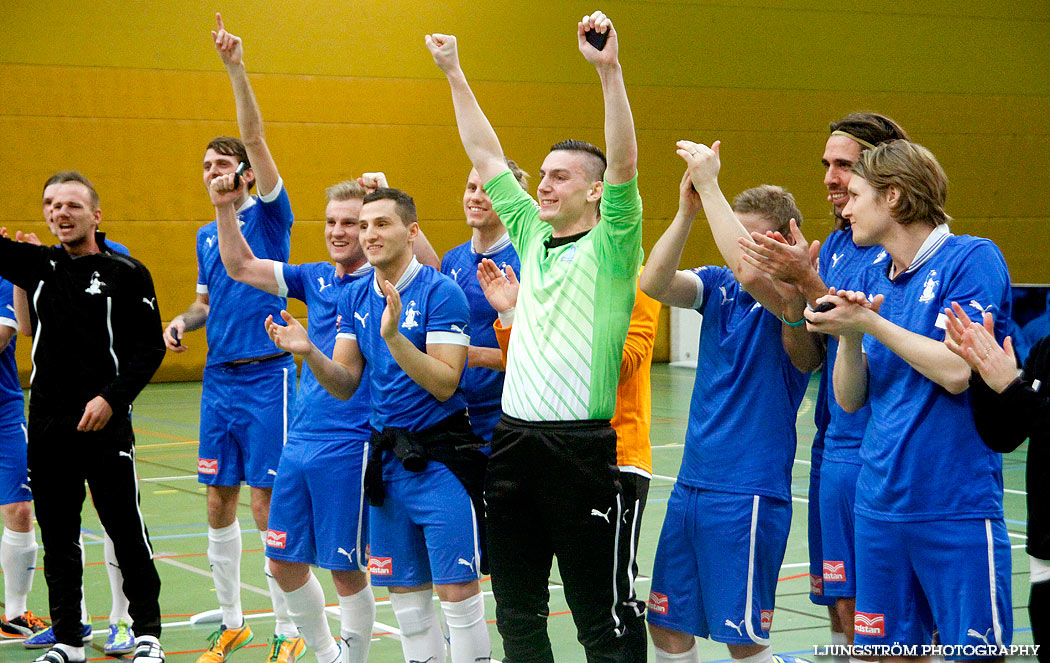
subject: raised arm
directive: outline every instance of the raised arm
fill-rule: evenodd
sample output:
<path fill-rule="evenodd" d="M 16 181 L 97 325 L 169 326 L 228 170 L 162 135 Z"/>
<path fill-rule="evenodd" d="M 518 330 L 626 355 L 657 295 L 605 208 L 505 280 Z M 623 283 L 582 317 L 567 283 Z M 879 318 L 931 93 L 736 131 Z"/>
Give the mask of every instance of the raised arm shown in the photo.
<path fill-rule="evenodd" d="M 364 360 L 356 339 L 337 337 L 332 357 L 328 358 L 309 338 L 306 329 L 286 311 L 280 311 L 286 326 L 273 321 L 273 316 L 268 316 L 264 324 L 269 335 L 277 348 L 290 352 L 303 358 L 320 384 L 333 396 L 342 400 L 348 400 L 358 389 L 363 374 Z"/>
<path fill-rule="evenodd" d="M 243 57 L 243 46 L 241 38 L 230 33 L 225 29 L 221 14 L 216 14 L 217 30 L 211 32 L 215 46 L 230 78 L 234 94 L 239 130 L 255 176 L 259 194 L 264 197 L 273 191 L 280 179 L 279 173 L 265 141 L 263 119 L 247 75 Z"/>
<path fill-rule="evenodd" d="M 602 85 L 605 115 L 605 135 L 607 159 L 607 168 L 605 178 L 610 184 L 619 184 L 631 180 L 637 172 L 637 156 L 638 152 L 632 112 L 628 100 L 621 67 L 618 58 L 618 36 L 610 19 L 599 10 L 584 18 L 578 23 L 578 46 L 585 59 L 596 68 Z M 586 34 L 591 31 L 609 35 L 603 50 L 598 50 L 587 41 Z"/>
<path fill-rule="evenodd" d="M 234 174 L 214 178 L 210 185 L 211 202 L 215 205 L 220 255 L 224 266 L 230 278 L 271 294 L 281 294 L 275 273 L 275 261 L 256 257 L 240 230 L 234 206 L 240 194 L 240 188 L 234 188 Z"/>
<path fill-rule="evenodd" d="M 459 133 L 465 150 L 474 167 L 485 182 L 507 169 L 505 158 L 497 136 L 491 124 L 481 109 L 468 83 L 460 65 L 455 36 L 434 33 L 425 37 L 426 44 L 439 68 L 445 73 L 450 85 Z"/>
<path fill-rule="evenodd" d="M 688 170 L 680 182 L 680 195 L 678 212 L 667 229 L 654 246 L 639 278 L 639 286 L 645 294 L 663 303 L 681 308 L 693 308 L 698 292 L 695 278 L 678 270 L 683 249 L 688 239 L 694 220 L 701 207 L 700 197 L 693 187 Z"/>

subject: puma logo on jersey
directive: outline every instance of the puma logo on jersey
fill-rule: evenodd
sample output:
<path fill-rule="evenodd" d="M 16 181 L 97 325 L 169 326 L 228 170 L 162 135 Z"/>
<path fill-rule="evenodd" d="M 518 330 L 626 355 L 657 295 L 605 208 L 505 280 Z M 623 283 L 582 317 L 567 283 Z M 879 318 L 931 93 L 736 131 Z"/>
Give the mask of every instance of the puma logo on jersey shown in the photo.
<path fill-rule="evenodd" d="M 838 261 L 842 258 L 844 254 L 833 254 L 832 257 L 832 267 L 834 268 L 837 264 Z"/>
<path fill-rule="evenodd" d="M 156 298 L 147 298 L 143 297 L 142 299 L 143 303 L 147 304 L 151 309 L 155 310 Z"/>
<path fill-rule="evenodd" d="M 459 326 L 451 323 L 450 328 L 454 331 L 461 334 L 464 333 L 462 328 Z"/>
<path fill-rule="evenodd" d="M 319 292 L 323 292 L 323 290 L 327 287 L 331 287 L 332 284 L 328 283 L 328 284 L 325 283 L 323 278 L 322 277 L 318 277 L 317 279 L 319 284 Z"/>
<path fill-rule="evenodd" d="M 989 628 L 984 634 L 980 633 L 974 629 L 970 628 L 967 632 L 968 636 L 977 638 L 981 640 L 986 645 L 990 645 L 988 638 L 991 634 L 993 629 Z"/>
<path fill-rule="evenodd" d="M 216 238 L 213 236 L 209 236 L 207 237 L 206 237 L 205 241 L 208 247 L 211 248 Z"/>
<path fill-rule="evenodd" d="M 453 280 L 457 280 L 458 273 L 462 270 L 460 269 L 451 269 L 450 272 L 451 277 Z"/>
<path fill-rule="evenodd" d="M 743 629 L 745 624 L 745 620 L 740 620 L 739 625 L 728 619 L 725 619 L 724 625 L 732 628 L 736 630 L 741 637 L 743 636 Z"/>
<path fill-rule="evenodd" d="M 355 311 L 354 314 L 354 318 L 360 322 L 362 327 L 366 327 L 366 320 L 370 313 L 366 313 L 363 317 Z"/>
<path fill-rule="evenodd" d="M 609 517 L 611 512 L 612 506 L 604 512 L 604 513 L 596 509 L 591 509 L 590 515 L 604 519 L 606 522 L 612 524 Z"/>
<path fill-rule="evenodd" d="M 336 553 L 346 556 L 349 560 L 353 561 L 352 551 L 348 552 L 342 547 L 338 547 Z"/>
<path fill-rule="evenodd" d="M 124 451 L 118 451 L 118 456 L 121 456 L 126 457 L 133 460 L 133 457 L 131 453 Z"/>
<path fill-rule="evenodd" d="M 11 305 L 7 305 L 6 308 L 11 311 L 14 312 L 15 310 L 13 306 Z"/>
<path fill-rule="evenodd" d="M 277 472 L 275 470 L 271 469 L 267 469 L 267 474 L 273 476 L 277 476 Z"/>
<path fill-rule="evenodd" d="M 470 561 L 464 558 L 458 558 L 457 563 L 459 565 L 463 565 L 468 567 L 472 571 L 474 571 L 474 565 L 473 561 Z"/>
<path fill-rule="evenodd" d="M 988 312 L 994 307 L 991 303 L 986 307 L 982 307 L 980 303 L 975 300 L 971 299 L 969 305 L 981 313 Z"/>
<path fill-rule="evenodd" d="M 84 292 L 95 295 L 102 294 L 102 288 L 108 285 L 100 279 L 99 272 L 95 271 L 92 275 L 89 285 Z"/>
<path fill-rule="evenodd" d="M 726 288 L 723 286 L 719 286 L 719 289 L 721 293 L 723 303 L 728 303 L 729 299 L 728 297 Z"/>
<path fill-rule="evenodd" d="M 886 258 L 887 254 L 886 250 L 882 250 L 876 257 L 871 264 L 877 264 L 881 262 Z"/>

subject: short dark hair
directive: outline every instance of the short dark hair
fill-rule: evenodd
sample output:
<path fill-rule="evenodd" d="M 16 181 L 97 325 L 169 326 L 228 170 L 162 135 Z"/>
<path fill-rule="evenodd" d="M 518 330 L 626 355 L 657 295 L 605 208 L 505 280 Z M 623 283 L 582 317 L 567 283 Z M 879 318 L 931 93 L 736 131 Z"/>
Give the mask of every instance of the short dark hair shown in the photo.
<path fill-rule="evenodd" d="M 842 131 L 855 138 L 876 146 L 889 141 L 899 139 L 910 140 L 906 131 L 892 119 L 884 115 L 867 111 L 851 113 L 837 121 L 830 123 L 829 132 Z M 862 149 L 870 149 L 861 144 Z"/>
<path fill-rule="evenodd" d="M 52 185 L 73 182 L 78 183 L 84 186 L 88 189 L 91 202 L 95 210 L 99 209 L 100 205 L 100 200 L 94 185 L 84 175 L 77 171 L 72 170 L 66 171 L 59 171 L 49 177 L 44 186 L 42 192 Z"/>
<path fill-rule="evenodd" d="M 786 236 L 789 234 L 790 220 L 795 219 L 797 226 L 802 227 L 803 217 L 792 194 L 782 187 L 771 185 L 761 185 L 742 192 L 735 197 L 732 204 L 733 212 L 742 213 L 754 213 L 766 218 L 774 223 L 777 231 Z"/>
<path fill-rule="evenodd" d="M 549 152 L 560 151 L 569 151 L 580 152 L 590 155 L 593 166 L 592 169 L 592 179 L 597 180 L 602 180 L 607 166 L 607 160 L 605 155 L 601 149 L 594 145 L 585 141 L 574 139 L 569 139 L 558 142 L 551 146 Z"/>
<path fill-rule="evenodd" d="M 406 226 L 411 224 L 417 222 L 416 208 L 414 201 L 411 196 L 399 189 L 389 188 L 379 188 L 373 192 L 368 194 L 364 197 L 363 204 L 381 200 L 393 200 L 395 203 L 395 210 L 398 215 Z"/>
<path fill-rule="evenodd" d="M 252 168 L 244 143 L 236 137 L 224 136 L 218 136 L 210 141 L 207 146 L 205 151 L 211 149 L 220 154 L 233 157 L 238 161 L 245 163 L 246 168 Z M 249 186 L 249 191 L 254 184 L 253 181 Z"/>

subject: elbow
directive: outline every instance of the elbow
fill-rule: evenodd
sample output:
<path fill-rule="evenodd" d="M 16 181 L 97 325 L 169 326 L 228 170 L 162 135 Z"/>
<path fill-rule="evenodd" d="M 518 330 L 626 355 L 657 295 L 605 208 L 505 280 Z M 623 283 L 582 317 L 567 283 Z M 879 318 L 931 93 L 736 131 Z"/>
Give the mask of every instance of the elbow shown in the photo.
<path fill-rule="evenodd" d="M 969 387 L 969 375 L 968 373 L 964 376 L 952 376 L 943 386 L 948 392 L 954 395 L 959 395 L 966 391 Z"/>
<path fill-rule="evenodd" d="M 650 297 L 659 301 L 663 301 L 662 297 L 666 292 L 670 282 L 661 282 L 652 272 L 644 268 L 639 278 L 639 287 L 643 293 Z"/>

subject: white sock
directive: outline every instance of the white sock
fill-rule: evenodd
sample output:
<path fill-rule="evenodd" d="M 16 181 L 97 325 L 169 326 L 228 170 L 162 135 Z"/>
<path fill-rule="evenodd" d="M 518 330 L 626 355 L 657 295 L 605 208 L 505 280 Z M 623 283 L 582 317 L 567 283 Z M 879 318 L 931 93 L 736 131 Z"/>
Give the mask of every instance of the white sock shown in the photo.
<path fill-rule="evenodd" d="M 109 618 L 110 624 L 116 624 L 121 620 L 125 620 L 130 626 L 131 620 L 128 610 L 129 602 L 123 592 L 123 576 L 116 558 L 113 542 L 108 533 L 104 532 L 104 555 L 111 593 L 111 612 Z"/>
<path fill-rule="evenodd" d="M 81 622 L 84 626 L 90 624 L 86 603 L 86 593 L 82 578 L 81 593 Z M 84 545 L 83 534 L 81 534 L 79 538 L 79 545 L 81 553 L 82 569 L 86 566 L 86 551 Z"/>
<path fill-rule="evenodd" d="M 770 647 L 765 648 L 752 656 L 741 658 L 733 658 L 732 660 L 736 663 L 772 663 L 772 651 Z"/>
<path fill-rule="evenodd" d="M 676 654 L 672 654 L 662 650 L 654 646 L 654 663 L 700 663 L 700 658 L 698 648 L 694 640 L 692 647 L 686 652 Z"/>
<path fill-rule="evenodd" d="M 240 597 L 240 563 L 242 552 L 242 542 L 239 523 L 236 519 L 232 524 L 221 528 L 209 528 L 207 556 L 210 564 L 218 602 L 222 613 L 222 623 L 229 628 L 240 628 L 244 623 Z"/>
<path fill-rule="evenodd" d="M 408 593 L 390 593 L 390 603 L 401 632 L 401 644 L 406 661 L 415 660 L 436 663 L 445 663 L 446 659 L 445 643 L 432 599 L 432 590 L 426 590 Z"/>
<path fill-rule="evenodd" d="M 76 647 L 59 643 L 52 646 L 64 651 L 70 663 L 82 663 L 86 660 L 85 655 L 85 650 L 83 646 Z"/>
<path fill-rule="evenodd" d="M 311 573 L 307 581 L 301 588 L 284 594 L 289 615 L 309 648 L 315 653 L 318 663 L 331 663 L 339 655 L 337 643 L 332 636 L 325 614 L 325 599 L 322 587 L 316 576 Z"/>
<path fill-rule="evenodd" d="M 294 622 L 290 616 L 285 594 L 280 588 L 269 568 L 269 559 L 264 557 L 263 564 L 263 570 L 271 596 L 271 600 L 275 616 L 275 634 L 293 639 L 299 635 Z M 266 530 L 260 530 L 259 534 L 265 551 L 267 535 Z"/>
<path fill-rule="evenodd" d="M 449 646 L 452 663 L 472 663 L 479 659 L 485 659 L 491 655 L 490 637 L 484 611 L 484 597 L 480 593 L 461 601 L 455 602 L 441 601 L 441 609 L 449 628 Z"/>
<path fill-rule="evenodd" d="M 0 538 L 0 563 L 4 576 L 5 619 L 9 620 L 24 614 L 27 609 L 27 597 L 32 587 L 38 547 L 33 530 L 26 532 L 18 532 L 5 527 Z"/>
<path fill-rule="evenodd" d="M 844 632 L 831 631 L 831 645 L 844 646 L 848 644 L 847 637 Z M 845 656 L 837 655 L 833 657 L 834 663 L 848 663 L 849 657 Z"/>
<path fill-rule="evenodd" d="M 340 636 L 343 641 L 343 646 L 349 655 L 344 659 L 344 663 L 365 663 L 369 650 L 376 614 L 376 606 L 373 592 L 370 586 L 366 586 L 361 590 L 349 596 L 339 596 L 340 618 L 341 623 Z"/>

